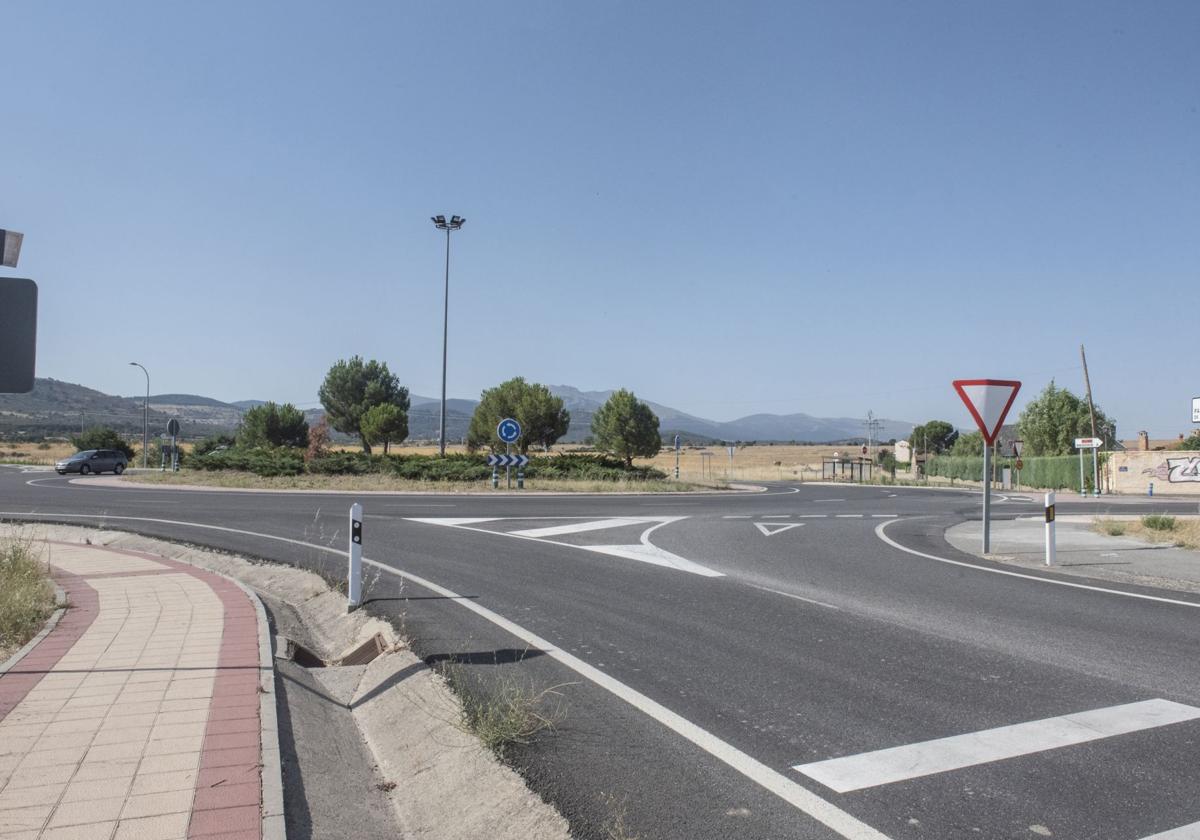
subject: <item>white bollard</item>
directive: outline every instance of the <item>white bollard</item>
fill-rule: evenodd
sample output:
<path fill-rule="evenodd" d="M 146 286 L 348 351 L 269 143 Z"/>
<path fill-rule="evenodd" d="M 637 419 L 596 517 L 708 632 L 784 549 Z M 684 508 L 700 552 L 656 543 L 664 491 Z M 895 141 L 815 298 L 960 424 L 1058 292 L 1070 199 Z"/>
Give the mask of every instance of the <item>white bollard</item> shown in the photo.
<path fill-rule="evenodd" d="M 350 528 L 348 578 L 348 599 L 347 612 L 352 611 L 362 604 L 362 526 L 363 510 L 361 504 L 355 503 L 350 510 Z"/>
<path fill-rule="evenodd" d="M 1055 540 L 1055 492 L 1045 493 L 1045 565 L 1050 566 L 1054 565 L 1056 551 Z"/>

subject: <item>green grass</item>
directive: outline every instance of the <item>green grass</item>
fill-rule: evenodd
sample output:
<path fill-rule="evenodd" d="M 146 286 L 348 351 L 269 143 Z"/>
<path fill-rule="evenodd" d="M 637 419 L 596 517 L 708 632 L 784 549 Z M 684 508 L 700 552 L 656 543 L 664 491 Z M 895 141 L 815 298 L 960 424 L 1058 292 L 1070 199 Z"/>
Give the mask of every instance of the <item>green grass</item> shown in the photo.
<path fill-rule="evenodd" d="M 499 758 L 504 758 L 509 750 L 515 746 L 529 744 L 539 733 L 553 733 L 566 714 L 561 685 L 541 688 L 509 670 L 484 682 L 473 680 L 462 663 L 446 662 L 439 669 L 451 690 L 458 696 L 461 705 L 460 728 L 476 736 L 486 748 Z"/>
<path fill-rule="evenodd" d="M 31 542 L 17 538 L 0 539 L 0 659 L 4 659 L 38 633 L 54 606 L 54 593 L 44 565 L 39 562 Z"/>

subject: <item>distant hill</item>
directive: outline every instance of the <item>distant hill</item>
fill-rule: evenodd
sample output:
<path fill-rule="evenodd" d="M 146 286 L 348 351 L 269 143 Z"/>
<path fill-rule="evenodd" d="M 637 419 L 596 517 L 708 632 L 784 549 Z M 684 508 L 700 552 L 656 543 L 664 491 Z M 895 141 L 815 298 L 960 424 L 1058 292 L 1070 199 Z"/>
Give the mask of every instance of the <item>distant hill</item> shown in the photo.
<path fill-rule="evenodd" d="M 10 438 L 51 436 L 62 437 L 79 433 L 82 427 L 104 425 L 112 427 L 125 434 L 140 437 L 143 429 L 143 400 L 113 396 L 79 385 L 46 378 L 36 378 L 33 391 L 27 394 L 0 394 L 0 435 Z M 170 416 L 152 408 L 147 415 L 153 435 L 165 427 Z"/>
<path fill-rule="evenodd" d="M 85 425 L 107 424 L 127 434 L 141 433 L 142 397 L 113 397 L 85 387 L 50 379 L 37 379 L 33 393 L 21 395 L 0 395 L 0 436 L 63 435 L 79 431 L 81 414 Z M 865 437 L 862 418 L 820 418 L 801 413 L 782 415 L 760 413 L 726 422 L 707 420 L 649 400 L 645 401 L 658 416 L 664 443 L 678 433 L 687 443 L 709 443 L 718 441 L 825 443 L 857 442 Z M 199 395 L 163 394 L 150 397 L 150 433 L 158 435 L 172 416 L 180 419 L 184 438 L 195 438 L 236 429 L 245 410 L 263 404 L 264 400 L 244 400 L 228 403 Z M 614 391 L 583 391 L 570 385 L 549 386 L 571 413 L 571 425 L 563 442 L 580 442 L 589 436 L 592 417 Z M 437 440 L 441 399 L 414 394 L 410 395 L 409 441 Z M 452 398 L 447 400 L 447 441 L 464 440 L 478 400 Z M 911 430 L 912 423 L 882 419 L 879 439 L 905 438 Z M 324 413 L 320 407 L 305 410 L 306 420 L 314 425 Z M 351 438 L 337 433 L 335 439 L 345 441 Z"/>

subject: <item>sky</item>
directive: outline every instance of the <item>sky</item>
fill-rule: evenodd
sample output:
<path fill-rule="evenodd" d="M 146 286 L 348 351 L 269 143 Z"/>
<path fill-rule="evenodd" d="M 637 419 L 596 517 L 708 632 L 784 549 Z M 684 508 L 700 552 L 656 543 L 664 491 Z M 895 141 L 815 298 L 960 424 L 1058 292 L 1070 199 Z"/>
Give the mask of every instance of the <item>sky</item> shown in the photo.
<path fill-rule="evenodd" d="M 384 361 L 415 394 L 440 394 L 445 238 L 428 217 L 455 213 L 468 219 L 450 243 L 448 394 L 467 398 L 512 376 L 585 389 L 631 388 L 639 396 L 717 421 L 762 412 L 972 422 L 949 384 L 955 378 L 1021 379 L 1017 410 L 1051 381 L 1082 394 L 1079 346 L 1085 343 L 1095 398 L 1127 439 L 1143 429 L 1160 438 L 1190 430 L 1190 399 L 1200 394 L 1197 304 L 1200 282 L 1200 3 L 886 2 L 809 3 L 289 2 L 252 3 L 11 2 L 3 14 L 0 227 L 26 233 L 20 265 L 0 277 L 32 277 L 40 286 L 38 374 L 130 396 L 146 388 L 134 359 L 149 369 L 153 393 L 196 393 L 224 400 L 269 399 L 311 406 L 329 365 L 355 354 Z"/>

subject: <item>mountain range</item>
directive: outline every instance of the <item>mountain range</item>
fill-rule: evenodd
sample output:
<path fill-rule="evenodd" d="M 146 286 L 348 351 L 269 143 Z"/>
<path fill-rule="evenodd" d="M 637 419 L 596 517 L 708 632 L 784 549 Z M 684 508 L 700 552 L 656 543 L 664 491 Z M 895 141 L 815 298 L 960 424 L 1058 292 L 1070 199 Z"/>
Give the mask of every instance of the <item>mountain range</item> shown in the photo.
<path fill-rule="evenodd" d="M 109 425 L 126 434 L 141 434 L 143 398 L 110 396 L 81 385 L 39 378 L 30 394 L 0 394 L 0 437 L 60 435 L 77 432 L 82 426 Z M 660 419 L 660 430 L 665 443 L 678 433 L 685 442 L 756 441 L 819 443 L 846 442 L 866 438 L 862 418 L 822 418 L 800 413 L 784 415 L 760 413 L 725 422 L 704 419 L 649 400 L 645 401 Z M 225 402 L 202 396 L 186 394 L 162 394 L 149 397 L 149 421 L 152 434 L 160 434 L 170 416 L 182 420 L 184 437 L 199 437 L 235 429 L 244 411 L 265 401 L 253 400 Z M 564 442 L 579 442 L 589 435 L 592 417 L 614 391 L 583 391 L 571 386 L 549 386 L 571 414 L 571 425 Z M 409 440 L 437 440 L 439 417 L 439 399 L 410 394 Z M 447 400 L 447 440 L 463 440 L 478 401 L 456 398 Z M 880 420 L 876 438 L 883 440 L 905 438 L 914 424 L 904 421 Z M 310 423 L 316 422 L 324 412 L 320 407 L 304 411 Z"/>

